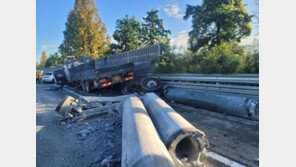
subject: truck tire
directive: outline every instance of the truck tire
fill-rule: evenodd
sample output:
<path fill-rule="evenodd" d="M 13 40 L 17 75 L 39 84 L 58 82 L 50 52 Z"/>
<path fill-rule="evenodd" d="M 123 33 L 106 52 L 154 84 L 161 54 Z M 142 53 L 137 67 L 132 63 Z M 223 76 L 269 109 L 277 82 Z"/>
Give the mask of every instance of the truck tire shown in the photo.
<path fill-rule="evenodd" d="M 144 92 L 155 92 L 159 90 L 161 86 L 160 80 L 156 78 L 145 78 L 147 79 L 143 79 L 141 82 L 141 87 Z"/>
<path fill-rule="evenodd" d="M 85 91 L 89 93 L 92 92 L 92 87 L 91 83 L 92 83 L 94 82 L 89 83 L 91 82 L 86 81 L 85 84 Z"/>
<path fill-rule="evenodd" d="M 84 92 L 86 89 L 85 81 L 84 83 L 82 80 L 81 85 L 81 87 Z"/>
<path fill-rule="evenodd" d="M 131 85 L 127 84 L 123 84 L 125 85 L 122 85 L 121 90 L 121 94 L 124 95 L 131 93 L 131 88 L 132 90 Z"/>

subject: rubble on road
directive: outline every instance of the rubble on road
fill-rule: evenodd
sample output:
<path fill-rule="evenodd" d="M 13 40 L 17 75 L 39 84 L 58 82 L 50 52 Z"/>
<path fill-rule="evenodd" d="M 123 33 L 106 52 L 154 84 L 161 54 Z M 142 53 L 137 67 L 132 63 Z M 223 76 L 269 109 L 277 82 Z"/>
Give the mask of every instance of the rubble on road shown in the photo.
<path fill-rule="evenodd" d="M 73 97 L 69 96 L 64 97 L 60 102 L 56 108 L 56 112 L 61 116 L 64 118 L 60 121 L 63 122 L 77 122 L 82 121 L 87 119 L 101 116 L 109 114 L 113 114 L 120 110 L 123 101 L 127 98 L 132 96 L 136 96 L 136 94 L 130 94 L 132 95 L 127 95 L 115 97 L 83 97 L 83 100 L 77 99 Z"/>
<path fill-rule="evenodd" d="M 122 97 L 95 97 L 99 100 L 95 102 L 94 97 L 89 101 L 79 99 L 69 96 L 64 97 L 61 101 L 56 108 L 56 113 L 63 117 L 60 121 L 60 125 L 64 127 L 68 133 L 75 134 L 72 136 L 73 140 L 76 140 L 76 147 L 80 147 L 82 151 L 76 155 L 76 159 L 90 159 L 88 154 L 85 153 L 92 151 L 92 154 L 97 156 L 92 160 L 88 160 L 88 164 L 83 165 L 88 167 L 115 166 L 120 166 L 121 160 L 121 140 L 122 118 L 122 108 L 123 102 L 127 97 L 136 95 L 126 95 Z M 89 119 L 94 118 L 96 119 Z"/>
<path fill-rule="evenodd" d="M 63 88 L 59 85 L 54 85 L 56 84 L 52 85 L 50 85 L 52 86 L 44 90 L 49 91 L 57 91 Z"/>

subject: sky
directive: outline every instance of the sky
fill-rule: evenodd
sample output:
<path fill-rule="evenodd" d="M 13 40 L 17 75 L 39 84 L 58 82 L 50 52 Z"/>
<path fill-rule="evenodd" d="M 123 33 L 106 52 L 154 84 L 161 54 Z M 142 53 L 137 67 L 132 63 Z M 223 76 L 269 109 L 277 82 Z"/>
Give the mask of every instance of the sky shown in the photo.
<path fill-rule="evenodd" d="M 156 9 L 159 10 L 159 16 L 163 19 L 164 27 L 170 30 L 171 45 L 179 47 L 187 47 L 188 32 L 191 30 L 191 21 L 190 19 L 186 21 L 182 19 L 186 10 L 186 4 L 194 5 L 201 4 L 203 0 L 94 0 L 99 14 L 107 29 L 107 33 L 111 36 L 115 30 L 116 20 L 122 18 L 127 14 L 130 16 L 135 16 L 137 20 L 141 22 L 143 21 L 142 17 L 146 16 L 146 13 L 152 9 Z M 58 51 L 58 46 L 63 42 L 63 32 L 65 29 L 65 24 L 67 20 L 67 16 L 70 9 L 73 9 L 75 0 L 36 0 L 36 59 L 39 63 L 42 51 L 46 51 L 47 55 Z M 254 0 L 244 0 L 247 10 L 252 14 L 258 7 Z M 256 36 L 259 27 L 255 27 L 255 29 L 250 36 Z"/>

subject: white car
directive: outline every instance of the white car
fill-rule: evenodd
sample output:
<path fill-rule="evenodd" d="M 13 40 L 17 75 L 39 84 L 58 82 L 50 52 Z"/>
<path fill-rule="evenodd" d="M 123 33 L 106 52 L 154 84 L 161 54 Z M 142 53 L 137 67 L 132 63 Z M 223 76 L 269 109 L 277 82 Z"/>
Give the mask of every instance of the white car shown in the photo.
<path fill-rule="evenodd" d="M 44 73 L 42 78 L 42 82 L 45 83 L 55 83 L 55 79 L 53 73 Z"/>

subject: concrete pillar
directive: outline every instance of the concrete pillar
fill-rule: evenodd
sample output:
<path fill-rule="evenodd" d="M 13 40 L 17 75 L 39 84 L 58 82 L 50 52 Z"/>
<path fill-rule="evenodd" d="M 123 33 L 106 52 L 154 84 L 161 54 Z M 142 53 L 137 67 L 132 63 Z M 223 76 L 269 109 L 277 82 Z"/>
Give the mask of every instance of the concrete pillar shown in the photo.
<path fill-rule="evenodd" d="M 166 103 L 154 93 L 147 93 L 142 100 L 156 128 L 162 140 L 166 146 L 176 166 L 199 166 L 200 164 L 199 158 L 201 153 L 203 152 L 204 148 L 208 146 L 208 141 L 204 133 L 190 124 L 189 122 L 176 112 Z"/>
<path fill-rule="evenodd" d="M 255 99 L 235 96 L 224 95 L 198 91 L 193 90 L 189 90 L 177 88 L 169 88 L 165 94 L 166 99 L 170 100 L 174 100 L 176 102 L 204 109 L 218 112 L 249 119 L 255 120 L 259 120 L 259 101 Z"/>
<path fill-rule="evenodd" d="M 174 165 L 173 161 L 168 152 L 165 146 L 161 140 L 145 108 L 140 100 L 136 97 L 130 97 L 124 102 L 123 109 L 123 115 L 122 138 L 122 155 L 121 166 L 124 167 L 173 167 Z"/>

